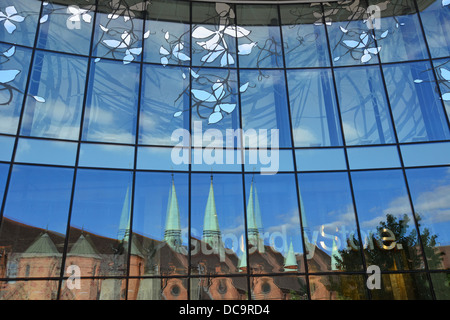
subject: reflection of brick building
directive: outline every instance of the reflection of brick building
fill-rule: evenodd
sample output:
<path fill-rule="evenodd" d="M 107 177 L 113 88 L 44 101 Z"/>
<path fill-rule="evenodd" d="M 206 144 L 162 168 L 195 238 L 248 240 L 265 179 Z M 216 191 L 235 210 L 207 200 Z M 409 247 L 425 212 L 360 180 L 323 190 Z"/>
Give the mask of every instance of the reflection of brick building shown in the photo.
<path fill-rule="evenodd" d="M 291 245 L 285 256 L 270 246 L 264 244 L 259 235 L 262 229 L 256 192 L 252 183 L 247 210 L 250 278 L 239 276 L 247 274 L 248 265 L 246 254 L 237 255 L 234 251 L 225 248 L 222 241 L 215 205 L 212 180 L 204 217 L 204 230 L 202 239 L 191 238 L 191 255 L 181 241 L 181 229 L 175 187 L 172 182 L 167 209 L 164 239 L 158 240 L 135 234 L 129 236 L 129 221 L 122 223 L 121 237 L 115 240 L 72 227 L 69 234 L 64 276 L 68 277 L 67 268 L 76 265 L 82 277 L 80 289 L 70 289 L 63 283 L 59 299 L 83 300 L 106 299 L 152 299 L 165 299 L 186 300 L 190 286 L 190 299 L 247 299 L 249 283 L 253 299 L 302 299 L 306 297 L 306 286 L 299 276 L 266 276 L 267 273 L 296 275 L 303 260 L 303 255 L 295 254 Z M 3 237 L 0 241 L 0 277 L 5 278 L 39 278 L 39 281 L 11 281 L 3 283 L 0 294 L 0 299 L 56 299 L 60 278 L 65 237 L 54 232 L 26 225 L 4 217 L 2 223 Z M 310 289 L 312 299 L 323 299 L 336 298 L 336 294 L 329 290 L 332 285 L 319 276 L 310 276 Z M 308 260 L 309 272 L 317 272 L 332 267 L 332 258 L 319 248 L 315 246 L 314 255 Z M 352 291 L 356 285 L 350 278 L 336 277 L 337 281 Z M 405 281 L 400 276 L 388 278 L 395 288 Z M 189 285 L 186 276 L 190 267 L 191 278 Z M 128 271 L 130 276 L 128 282 L 124 279 Z M 446 254 L 443 261 L 448 264 L 448 259 Z M 129 217 L 126 209 L 123 215 Z"/>

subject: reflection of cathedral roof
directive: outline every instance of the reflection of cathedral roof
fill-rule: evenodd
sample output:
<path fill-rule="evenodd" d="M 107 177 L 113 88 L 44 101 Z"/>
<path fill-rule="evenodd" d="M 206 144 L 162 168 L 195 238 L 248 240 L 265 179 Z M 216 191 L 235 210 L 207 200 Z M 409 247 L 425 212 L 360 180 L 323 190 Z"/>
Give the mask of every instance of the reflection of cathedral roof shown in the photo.
<path fill-rule="evenodd" d="M 40 234 L 38 238 L 28 247 L 24 253 L 25 256 L 35 255 L 40 256 L 45 255 L 50 256 L 55 255 L 60 255 L 55 245 L 51 239 L 47 232 L 45 232 Z"/>
<path fill-rule="evenodd" d="M 100 258 L 98 251 L 95 249 L 89 238 L 89 234 L 85 236 L 82 232 L 80 236 L 78 239 L 73 245 L 71 249 L 68 254 L 68 255 L 77 256 L 87 256 L 96 258 Z"/>

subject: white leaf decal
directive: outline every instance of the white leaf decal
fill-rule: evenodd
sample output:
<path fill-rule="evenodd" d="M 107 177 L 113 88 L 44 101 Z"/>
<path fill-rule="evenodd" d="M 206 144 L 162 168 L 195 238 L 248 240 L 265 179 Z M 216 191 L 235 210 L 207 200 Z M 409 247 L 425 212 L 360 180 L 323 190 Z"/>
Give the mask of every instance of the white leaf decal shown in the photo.
<path fill-rule="evenodd" d="M 222 121 L 223 115 L 220 113 L 222 112 L 214 112 L 209 116 L 208 120 L 208 124 L 213 124 L 219 122 L 221 119 Z"/>
<path fill-rule="evenodd" d="M 235 109 L 236 105 L 237 104 L 219 104 L 218 107 L 222 110 L 228 113 L 230 113 Z"/>
<path fill-rule="evenodd" d="M 149 29 L 146 33 L 145 31 L 143 38 L 144 36 L 144 39 L 147 39 L 148 38 L 150 34 L 150 30 Z"/>
<path fill-rule="evenodd" d="M 252 42 L 253 43 L 246 44 L 242 44 L 238 46 L 238 54 L 241 55 L 246 55 L 250 54 L 254 46 L 256 46 L 256 43 Z"/>
<path fill-rule="evenodd" d="M 45 99 L 39 96 L 32 96 L 37 102 L 44 103 L 45 101 Z"/>
<path fill-rule="evenodd" d="M 424 81 L 420 79 L 417 79 L 413 81 L 416 83 L 421 83 Z"/>
<path fill-rule="evenodd" d="M 443 7 L 449 5 L 450 4 L 450 0 L 442 0 L 442 5 Z"/>
<path fill-rule="evenodd" d="M 19 70 L 0 70 L 0 83 L 7 83 L 14 80 L 15 78 L 20 72 Z"/>
<path fill-rule="evenodd" d="M 195 98 L 196 98 L 199 100 L 206 102 L 215 102 L 216 100 L 216 98 L 210 93 L 206 91 L 202 90 L 192 89 L 191 91 Z"/>
<path fill-rule="evenodd" d="M 48 15 L 47 14 L 43 16 L 40 20 L 40 22 L 41 24 L 46 22 L 48 19 Z"/>
<path fill-rule="evenodd" d="M 380 37 L 383 38 L 385 38 L 388 34 L 389 30 L 386 30 L 386 31 L 382 33 Z"/>
<path fill-rule="evenodd" d="M 192 33 L 192 37 L 195 38 L 200 39 L 207 38 L 213 35 L 215 32 L 208 29 L 204 27 L 200 26 L 201 27 L 197 27 Z"/>
<path fill-rule="evenodd" d="M 175 112 L 173 115 L 173 117 L 178 117 L 184 112 L 180 111 L 177 111 L 179 112 Z"/>
<path fill-rule="evenodd" d="M 450 101 L 450 93 L 446 93 L 442 95 L 442 99 L 445 101 Z"/>
<path fill-rule="evenodd" d="M 15 52 L 15 46 L 13 46 L 2 54 L 5 55 L 3 56 L 9 57 L 13 56 Z"/>
<path fill-rule="evenodd" d="M 356 48 L 359 44 L 359 42 L 358 41 L 350 40 L 344 40 L 343 43 L 348 47 L 352 48 Z"/>
<path fill-rule="evenodd" d="M 440 70 L 442 78 L 448 81 L 450 81 L 450 71 L 444 68 L 441 68 Z"/>
<path fill-rule="evenodd" d="M 241 86 L 239 90 L 241 93 L 245 92 L 247 89 L 249 85 L 249 82 L 246 83 L 242 85 Z"/>

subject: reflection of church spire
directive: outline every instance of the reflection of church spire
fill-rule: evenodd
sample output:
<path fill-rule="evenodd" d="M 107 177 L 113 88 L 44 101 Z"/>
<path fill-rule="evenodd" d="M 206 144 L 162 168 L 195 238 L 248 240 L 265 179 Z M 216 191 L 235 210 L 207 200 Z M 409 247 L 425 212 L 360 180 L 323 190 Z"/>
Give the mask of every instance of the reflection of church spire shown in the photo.
<path fill-rule="evenodd" d="M 222 247 L 221 233 L 219 226 L 218 219 L 215 202 L 213 184 L 213 178 L 211 175 L 211 180 L 209 193 L 205 211 L 204 219 L 203 234 L 203 241 L 211 246 L 215 251 Z"/>
<path fill-rule="evenodd" d="M 130 214 L 131 204 L 130 191 L 130 187 L 128 186 L 123 205 L 120 220 L 118 234 L 118 240 L 124 242 L 128 242 L 129 238 L 130 224 Z"/>
<path fill-rule="evenodd" d="M 252 246 L 256 246 L 260 252 L 264 252 L 264 246 L 260 234 L 263 232 L 262 225 L 260 209 L 258 195 L 252 179 L 249 198 L 247 206 L 247 222 L 248 230 L 247 228 L 248 236 L 248 241 Z"/>
<path fill-rule="evenodd" d="M 170 247 L 175 248 L 181 246 L 182 241 L 181 240 L 181 236 L 180 215 L 178 203 L 176 193 L 173 176 L 172 174 L 172 181 L 171 188 L 169 194 L 166 216 L 165 230 L 164 235 L 164 240 Z"/>
<path fill-rule="evenodd" d="M 290 246 L 286 255 L 285 261 L 284 264 L 285 271 L 290 271 L 294 272 L 297 271 L 297 260 L 294 251 L 292 242 L 290 242 Z"/>

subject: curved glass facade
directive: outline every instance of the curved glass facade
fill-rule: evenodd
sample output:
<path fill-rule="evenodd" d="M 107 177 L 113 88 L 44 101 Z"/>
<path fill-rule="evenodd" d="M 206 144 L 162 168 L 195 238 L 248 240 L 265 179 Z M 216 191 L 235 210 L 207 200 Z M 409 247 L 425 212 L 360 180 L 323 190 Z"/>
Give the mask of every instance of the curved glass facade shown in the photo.
<path fill-rule="evenodd" d="M 2 0 L 0 7 L 0 300 L 49 299 L 72 300 L 207 300 L 224 300 L 433 299 L 450 300 L 450 1 L 443 0 L 343 1 L 339 2 L 266 4 L 152 0 Z"/>

